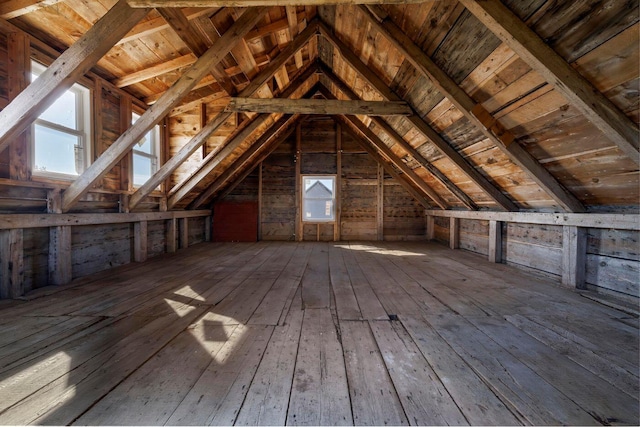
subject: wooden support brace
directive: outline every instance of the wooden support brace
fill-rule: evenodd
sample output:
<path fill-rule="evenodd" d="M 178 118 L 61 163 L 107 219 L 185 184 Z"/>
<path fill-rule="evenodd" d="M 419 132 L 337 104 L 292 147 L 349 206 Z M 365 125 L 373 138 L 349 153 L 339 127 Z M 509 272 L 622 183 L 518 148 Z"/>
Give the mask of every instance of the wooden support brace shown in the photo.
<path fill-rule="evenodd" d="M 449 245 L 451 249 L 459 249 L 459 218 L 450 217 L 449 238 Z"/>
<path fill-rule="evenodd" d="M 426 237 L 428 241 L 431 241 L 435 239 L 435 217 L 432 215 L 426 215 Z"/>
<path fill-rule="evenodd" d="M 21 297 L 24 293 L 23 270 L 23 229 L 11 229 L 9 230 L 0 230 L 0 299 Z"/>
<path fill-rule="evenodd" d="M 567 287 L 579 289 L 586 289 L 585 283 L 586 269 L 586 257 L 587 235 L 587 229 L 582 227 L 572 226 L 563 226 L 563 252 L 562 275 L 562 284 Z"/>
<path fill-rule="evenodd" d="M 301 123 L 298 123 L 296 127 L 296 140 L 295 163 L 295 209 L 296 213 L 295 218 L 295 233 L 296 241 L 302 241 L 303 237 L 303 232 L 301 199 L 302 195 L 301 184 Z"/>
<path fill-rule="evenodd" d="M 209 216 L 205 217 L 205 234 L 204 238 L 206 242 L 210 242 L 212 239 L 212 222 L 213 218 L 212 216 Z"/>
<path fill-rule="evenodd" d="M 148 242 L 148 225 L 147 221 L 134 222 L 134 262 L 143 262 L 147 260 L 148 252 L 147 248 Z"/>
<path fill-rule="evenodd" d="M 180 249 L 184 249 L 188 248 L 189 244 L 188 218 L 180 218 L 179 233 L 179 247 Z"/>
<path fill-rule="evenodd" d="M 177 219 L 173 218 L 166 221 L 166 249 L 167 253 L 175 253 L 177 248 L 176 249 L 177 227 Z"/>
<path fill-rule="evenodd" d="M 379 163 L 377 166 L 377 197 L 376 210 L 377 240 L 380 241 L 384 240 L 384 168 Z"/>
<path fill-rule="evenodd" d="M 48 265 L 48 272 L 49 284 L 54 285 L 62 285 L 70 283 L 72 279 L 72 273 L 71 250 L 72 243 L 71 238 L 71 226 L 57 226 L 49 228 L 49 242 Z"/>
<path fill-rule="evenodd" d="M 502 222 L 498 221 L 490 220 L 489 225 L 488 258 L 489 262 L 498 263 L 502 263 Z"/>

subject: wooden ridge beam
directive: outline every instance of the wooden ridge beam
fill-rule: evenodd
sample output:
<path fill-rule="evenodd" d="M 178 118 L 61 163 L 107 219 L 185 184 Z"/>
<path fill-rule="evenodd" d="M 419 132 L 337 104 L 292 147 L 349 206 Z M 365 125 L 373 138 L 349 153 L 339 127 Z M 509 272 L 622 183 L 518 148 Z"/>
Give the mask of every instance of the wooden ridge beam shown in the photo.
<path fill-rule="evenodd" d="M 398 101 L 371 101 L 353 100 L 345 101 L 334 99 L 292 99 L 272 98 L 268 99 L 254 98 L 232 98 L 225 110 L 227 112 L 246 112 L 267 113 L 300 114 L 313 115 L 317 114 L 326 115 L 365 115 L 374 116 L 397 115 L 408 116 L 413 112 L 406 102 Z"/>
<path fill-rule="evenodd" d="M 152 106 L 92 164 L 85 171 L 81 176 L 77 178 L 65 192 L 63 198 L 63 211 L 67 211 L 101 178 L 139 141 L 141 137 L 160 121 L 180 100 L 210 69 L 213 64 L 218 64 L 229 51 L 262 17 L 268 8 L 255 8 L 245 12 L 219 40 L 186 71 L 166 93 Z"/>
<path fill-rule="evenodd" d="M 163 165 L 158 170 L 155 174 L 132 195 L 130 201 L 130 209 L 132 209 L 166 179 L 189 157 L 230 117 L 232 113 L 221 112 L 211 121 L 170 159 Z M 307 31 L 303 32 L 266 67 L 240 92 L 240 96 L 248 96 L 252 95 L 273 76 L 276 70 L 285 65 L 287 61 L 312 38 L 316 31 L 310 27 Z M 316 72 L 317 68 L 315 64 L 310 66 L 300 74 L 298 78 L 306 80 L 312 74 Z"/>
<path fill-rule="evenodd" d="M 204 204 L 238 172 L 242 168 L 248 164 L 254 165 L 261 161 L 254 158 L 262 151 L 270 151 L 269 148 L 274 145 L 268 142 L 272 140 L 279 140 L 278 135 L 288 128 L 292 132 L 291 124 L 299 120 L 300 115 L 283 115 L 280 119 L 275 122 L 252 146 L 235 160 L 232 165 L 224 170 L 221 175 L 217 177 L 213 183 L 208 186 L 206 190 L 199 194 L 197 198 L 189 205 L 188 209 L 198 209 Z M 248 167 L 249 172 L 252 167 Z"/>
<path fill-rule="evenodd" d="M 513 134 L 508 130 L 484 108 L 481 104 L 477 103 L 426 54 L 396 25 L 381 7 L 373 5 L 368 8 L 360 5 L 360 10 L 368 17 L 373 27 L 378 31 L 400 51 L 405 57 L 422 75 L 430 80 L 438 90 L 450 100 L 460 112 L 531 178 L 549 195 L 566 210 L 572 212 L 584 212 L 585 208 L 580 201 L 563 186 L 529 153 L 516 142 Z"/>
<path fill-rule="evenodd" d="M 363 136 L 357 132 L 349 125 L 347 121 L 338 116 L 333 119 L 343 126 L 344 130 L 350 134 L 355 140 L 378 164 L 382 165 L 386 172 L 390 175 L 417 201 L 424 207 L 427 209 L 433 209 L 433 203 L 414 187 L 399 173 L 395 169 L 390 162 L 383 158 L 375 148 L 369 143 L 363 140 Z"/>
<path fill-rule="evenodd" d="M 208 45 L 204 37 L 196 30 L 192 27 L 188 19 L 180 9 L 176 8 L 158 8 L 157 10 L 170 26 L 194 54 L 199 57 L 207 51 Z M 216 81 L 229 95 L 233 96 L 236 92 L 235 86 L 219 62 L 211 67 L 210 72 Z"/>
<path fill-rule="evenodd" d="M 202 161 L 196 170 L 186 179 L 172 188 L 169 194 L 168 205 L 171 209 L 183 198 L 197 186 L 201 180 L 205 179 L 208 174 L 243 142 L 249 136 L 260 126 L 266 122 L 271 116 L 270 114 L 259 114 L 251 122 L 234 134 L 228 137 L 219 149 L 208 154 Z M 303 73 L 291 83 L 281 94 L 282 97 L 289 97 L 314 73 Z"/>
<path fill-rule="evenodd" d="M 639 145 L 640 134 L 637 125 L 575 69 L 549 46 L 510 10 L 498 0 L 460 0 L 461 4 L 535 70 L 560 92 L 592 123 L 623 152 L 633 160 L 636 164 L 640 164 Z"/>
<path fill-rule="evenodd" d="M 428 161 L 412 146 L 387 123 L 382 119 L 378 117 L 372 117 L 371 121 L 381 128 L 386 133 L 404 150 L 416 161 L 423 167 L 437 180 L 450 191 L 449 192 L 468 208 L 476 211 L 478 208 L 474 201 L 437 168 Z M 359 99 L 358 95 L 354 92 L 327 67 L 322 64 L 320 67 L 323 73 L 343 94 L 352 99 Z"/>
<path fill-rule="evenodd" d="M 443 155 L 451 161 L 471 180 L 477 185 L 502 208 L 512 211 L 517 211 L 518 207 L 510 199 L 491 183 L 477 170 L 471 165 L 430 126 L 419 115 L 415 113 L 406 119 L 421 133 L 437 147 Z M 342 57 L 355 71 L 387 100 L 398 101 L 405 101 L 394 92 L 357 57 L 350 48 L 337 37 L 330 28 L 321 22 L 319 28 L 321 33 L 338 51 Z"/>
<path fill-rule="evenodd" d="M 132 85 L 161 75 L 177 69 L 191 65 L 196 62 L 197 57 L 192 54 L 188 54 L 173 59 L 124 76 L 117 79 L 111 82 L 117 87 L 120 88 Z"/>
<path fill-rule="evenodd" d="M 8 20 L 30 13 L 42 8 L 56 4 L 63 0 L 5 0 L 0 5 L 0 18 Z"/>
<path fill-rule="evenodd" d="M 296 6 L 303 5 L 307 6 L 338 5 L 343 4 L 347 5 L 358 4 L 399 4 L 422 3 L 426 1 L 440 1 L 438 0 L 127 0 L 132 7 L 210 7 L 214 6 L 219 7 L 245 7 L 268 6 Z"/>
<path fill-rule="evenodd" d="M 382 141 L 363 123 L 354 116 L 348 116 L 343 116 L 345 122 L 349 124 L 356 129 L 360 133 L 379 151 L 381 155 L 389 160 L 393 166 L 397 168 L 410 180 L 426 195 L 437 205 L 442 209 L 447 209 L 448 205 L 431 187 L 410 168 Z"/>
<path fill-rule="evenodd" d="M 21 133 L 62 94 L 68 89 L 106 54 L 122 36 L 147 14 L 148 9 L 131 9 L 124 0 L 120 0 L 80 38 L 54 61 L 52 65 L 45 70 L 42 75 L 28 86 L 10 102 L 8 106 L 0 112 L 0 153 L 5 149 L 12 140 Z"/>

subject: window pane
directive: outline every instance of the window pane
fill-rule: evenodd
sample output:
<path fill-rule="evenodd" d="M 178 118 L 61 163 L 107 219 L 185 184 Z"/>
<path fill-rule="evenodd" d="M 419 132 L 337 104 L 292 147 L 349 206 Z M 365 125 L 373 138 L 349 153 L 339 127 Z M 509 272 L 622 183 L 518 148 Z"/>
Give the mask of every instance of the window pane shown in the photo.
<path fill-rule="evenodd" d="M 136 145 L 134 148 L 135 150 L 143 152 L 148 154 L 152 154 L 152 147 L 153 143 L 152 134 L 153 131 L 151 131 L 146 134 L 143 137 Z"/>
<path fill-rule="evenodd" d="M 68 134 L 39 125 L 35 125 L 35 170 L 37 171 L 61 173 L 73 175 L 78 175 L 83 154 L 76 147 L 80 145 L 80 141 L 77 136 Z"/>
<path fill-rule="evenodd" d="M 153 172 L 153 164 L 151 159 L 147 157 L 139 155 L 134 153 L 133 158 L 133 181 L 135 186 L 140 186 L 144 184 L 151 176 Z"/>
<path fill-rule="evenodd" d="M 42 114 L 38 117 L 44 120 L 64 126 L 71 129 L 77 130 L 76 99 L 76 93 L 71 91 L 67 91 L 61 96 Z"/>
<path fill-rule="evenodd" d="M 330 221 L 334 219 L 334 198 L 335 178 L 331 177 L 304 177 L 304 183 L 303 206 L 303 220 L 308 221 Z"/>

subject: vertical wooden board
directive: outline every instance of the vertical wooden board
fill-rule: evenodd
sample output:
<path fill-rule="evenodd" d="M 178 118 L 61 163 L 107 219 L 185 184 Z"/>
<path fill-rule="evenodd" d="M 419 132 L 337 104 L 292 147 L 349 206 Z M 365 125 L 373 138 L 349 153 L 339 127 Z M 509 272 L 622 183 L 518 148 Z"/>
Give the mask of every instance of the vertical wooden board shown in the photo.
<path fill-rule="evenodd" d="M 381 355 L 367 322 L 363 321 L 342 321 L 340 325 L 343 342 L 345 364 L 348 378 L 354 425 L 409 425 L 408 421 Z"/>
<path fill-rule="evenodd" d="M 513 425 L 520 424 L 519 420 L 511 412 L 495 395 L 491 389 L 478 377 L 472 369 L 437 333 L 432 326 L 423 320 L 413 317 L 401 317 L 402 322 L 416 344 L 447 389 L 468 421 L 472 425 Z"/>
<path fill-rule="evenodd" d="M 625 295 L 637 298 L 640 298 L 640 263 L 639 261 L 589 254 L 586 257 L 586 282 L 600 288 L 610 290 Z"/>
<path fill-rule="evenodd" d="M 314 244 L 301 281 L 303 305 L 304 308 L 328 308 L 330 301 L 330 287 L 329 264 L 328 252 L 326 246 L 322 244 Z"/>
<path fill-rule="evenodd" d="M 24 279 L 25 292 L 49 285 L 48 276 L 48 258 L 49 230 L 46 228 L 31 228 L 23 230 L 23 245 L 24 256 L 23 260 L 24 268 Z"/>
<path fill-rule="evenodd" d="M 460 248 L 485 255 L 488 255 L 488 248 L 489 244 L 487 239 L 488 231 L 488 221 L 481 221 L 460 219 Z"/>
<path fill-rule="evenodd" d="M 24 292 L 23 283 L 23 229 L 0 230 L 0 298 L 16 298 L 22 296 Z"/>
<path fill-rule="evenodd" d="M 285 425 L 290 394 L 303 319 L 303 310 L 292 308 L 287 317 L 284 325 L 275 327 L 274 332 L 250 386 L 235 423 L 235 425 Z"/>
<path fill-rule="evenodd" d="M 165 252 L 165 248 L 167 242 L 165 234 L 165 221 L 148 221 L 148 240 L 147 245 L 149 258 L 159 255 Z"/>
<path fill-rule="evenodd" d="M 335 297 L 337 315 L 339 320 L 360 320 L 362 316 L 347 270 L 344 259 L 342 255 L 345 250 L 340 244 L 329 245 L 329 267 L 332 291 Z"/>
<path fill-rule="evenodd" d="M 71 226 L 58 226 L 49 228 L 48 276 L 50 285 L 65 285 L 72 281 L 72 268 L 71 251 L 72 247 L 71 238 Z"/>
<path fill-rule="evenodd" d="M 466 425 L 468 422 L 438 377 L 401 324 L 397 322 L 369 322 L 369 324 L 405 412 L 410 425 Z"/>
<path fill-rule="evenodd" d="M 273 331 L 273 327 L 267 326 L 247 326 L 239 325 L 226 341 L 224 345 L 168 420 L 167 425 L 208 425 L 215 424 L 230 425 L 234 424 L 238 412 L 262 357 Z M 203 320 L 205 324 L 208 320 L 206 316 Z"/>
<path fill-rule="evenodd" d="M 379 320 L 388 319 L 388 315 L 364 274 L 355 256 L 354 251 L 345 246 L 343 253 L 343 257 L 349 278 L 361 312 L 363 320 Z"/>
<path fill-rule="evenodd" d="M 117 266 L 129 263 L 132 259 L 131 252 L 131 233 L 129 224 L 109 224 L 111 225 L 79 226 L 72 227 L 72 249 L 71 253 L 72 265 L 72 276 L 76 278 Z"/>
<path fill-rule="evenodd" d="M 196 382 L 202 373 L 223 346 L 236 327 L 213 324 L 200 321 L 176 337 L 130 376 L 111 391 L 76 421 L 77 424 L 86 425 L 108 424 L 113 425 L 163 425 Z"/>
<path fill-rule="evenodd" d="M 328 309 L 306 309 L 305 312 L 288 410 L 286 425 L 353 425 L 348 386 L 342 347 L 338 339 L 335 325 Z"/>

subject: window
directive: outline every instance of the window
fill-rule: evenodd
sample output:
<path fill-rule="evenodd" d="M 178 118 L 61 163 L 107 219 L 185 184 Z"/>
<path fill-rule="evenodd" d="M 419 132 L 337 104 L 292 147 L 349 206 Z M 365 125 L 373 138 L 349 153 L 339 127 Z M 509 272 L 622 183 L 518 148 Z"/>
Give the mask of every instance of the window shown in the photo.
<path fill-rule="evenodd" d="M 308 222 L 333 221 L 335 217 L 335 176 L 302 176 L 303 186 L 303 202 L 302 204 L 303 216 L 302 220 Z"/>
<path fill-rule="evenodd" d="M 73 178 L 82 173 L 90 162 L 90 90 L 78 84 L 74 84 L 71 88 L 64 93 L 43 113 L 36 119 L 32 126 L 32 170 L 35 175 L 47 175 L 55 177 L 66 177 Z M 32 61 L 32 81 L 38 78 L 46 69 L 43 65 Z"/>
<path fill-rule="evenodd" d="M 157 124 L 133 147 L 133 183 L 135 187 L 141 186 L 158 170 L 160 147 L 160 130 Z M 133 112 L 132 117 L 132 124 L 136 122 L 141 116 Z"/>

